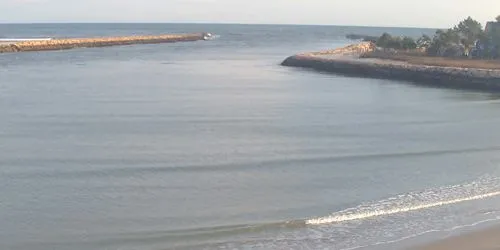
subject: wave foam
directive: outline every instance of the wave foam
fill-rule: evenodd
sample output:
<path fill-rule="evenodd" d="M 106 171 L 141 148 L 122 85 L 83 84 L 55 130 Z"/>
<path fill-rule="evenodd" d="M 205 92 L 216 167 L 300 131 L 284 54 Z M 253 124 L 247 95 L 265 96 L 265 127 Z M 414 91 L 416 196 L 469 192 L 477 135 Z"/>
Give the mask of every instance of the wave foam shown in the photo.
<path fill-rule="evenodd" d="M 364 205 L 338 212 L 326 217 L 322 217 L 306 220 L 306 225 L 317 225 L 337 223 L 349 221 L 368 219 L 375 217 L 391 215 L 409 212 L 444 206 L 448 205 L 500 196 L 500 191 L 495 190 L 498 186 L 498 178 L 486 179 L 464 185 L 459 185 L 451 186 L 435 190 L 431 190 L 419 193 L 413 193 L 401 195 L 372 204 Z"/>

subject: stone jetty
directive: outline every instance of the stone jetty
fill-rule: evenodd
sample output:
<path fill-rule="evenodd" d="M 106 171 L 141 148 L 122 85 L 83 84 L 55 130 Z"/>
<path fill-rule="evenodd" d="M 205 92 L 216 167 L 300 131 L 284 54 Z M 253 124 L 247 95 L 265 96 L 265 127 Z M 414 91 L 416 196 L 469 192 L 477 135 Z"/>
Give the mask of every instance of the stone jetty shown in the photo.
<path fill-rule="evenodd" d="M 185 42 L 192 41 L 207 40 L 211 33 L 196 33 L 194 34 L 170 34 L 162 35 L 140 36 L 109 37 L 89 38 L 78 38 L 56 39 L 30 40 L 16 42 L 8 44 L 0 44 L 0 53 L 19 52 L 39 51 L 64 50 L 78 48 L 83 48 L 102 47 L 123 45 L 144 44 L 170 43 L 177 42 Z"/>
<path fill-rule="evenodd" d="M 283 61 L 282 65 L 287 66 L 307 68 L 351 76 L 390 79 L 409 81 L 420 84 L 438 87 L 444 87 L 460 89 L 471 89 L 491 91 L 500 91 L 500 70 L 494 69 L 486 69 L 455 67 L 432 66 L 413 64 L 402 61 L 372 58 L 360 58 L 365 53 L 376 51 L 376 46 L 370 42 L 364 42 L 359 44 L 350 45 L 346 47 L 332 50 L 298 54 L 290 57 Z"/>

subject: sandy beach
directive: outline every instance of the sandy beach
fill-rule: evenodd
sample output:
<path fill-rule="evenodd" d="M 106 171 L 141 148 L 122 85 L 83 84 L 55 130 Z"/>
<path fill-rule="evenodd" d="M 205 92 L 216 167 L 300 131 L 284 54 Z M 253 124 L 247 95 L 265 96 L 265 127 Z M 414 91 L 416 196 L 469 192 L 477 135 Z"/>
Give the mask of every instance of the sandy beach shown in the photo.
<path fill-rule="evenodd" d="M 476 232 L 467 232 L 462 235 L 446 239 L 427 245 L 419 247 L 413 248 L 411 250 L 500 250 L 500 226 Z"/>

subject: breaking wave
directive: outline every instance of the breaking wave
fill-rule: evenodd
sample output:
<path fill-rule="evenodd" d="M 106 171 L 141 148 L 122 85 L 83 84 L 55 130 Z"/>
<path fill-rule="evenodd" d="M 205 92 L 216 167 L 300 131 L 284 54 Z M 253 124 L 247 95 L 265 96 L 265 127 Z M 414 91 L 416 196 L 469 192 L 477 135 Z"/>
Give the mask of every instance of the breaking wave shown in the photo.
<path fill-rule="evenodd" d="M 448 205 L 500 196 L 500 179 L 496 177 L 485 177 L 471 183 L 466 184 L 449 186 L 435 189 L 431 189 L 420 192 L 414 192 L 400 195 L 387 199 L 376 202 L 363 204 L 357 207 L 348 209 L 334 213 L 328 216 L 305 220 L 307 225 L 317 225 L 337 223 L 358 220 L 368 219 L 376 217 L 392 215 L 440 207 Z"/>

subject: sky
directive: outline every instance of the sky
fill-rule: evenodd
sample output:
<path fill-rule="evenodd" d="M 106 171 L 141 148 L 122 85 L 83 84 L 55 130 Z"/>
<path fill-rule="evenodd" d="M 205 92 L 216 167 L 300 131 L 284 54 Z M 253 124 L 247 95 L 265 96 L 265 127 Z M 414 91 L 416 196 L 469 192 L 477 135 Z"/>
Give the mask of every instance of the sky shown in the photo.
<path fill-rule="evenodd" d="M 500 14 L 500 0 L 476 0 L 472 1 L 458 0 L 347 0 L 78 0 L 0 0 L 0 23 L 74 22 L 172 22 L 237 23 L 292 24 L 347 25 L 445 28 L 454 25 L 460 20 L 470 16 L 483 23 L 493 19 Z"/>

